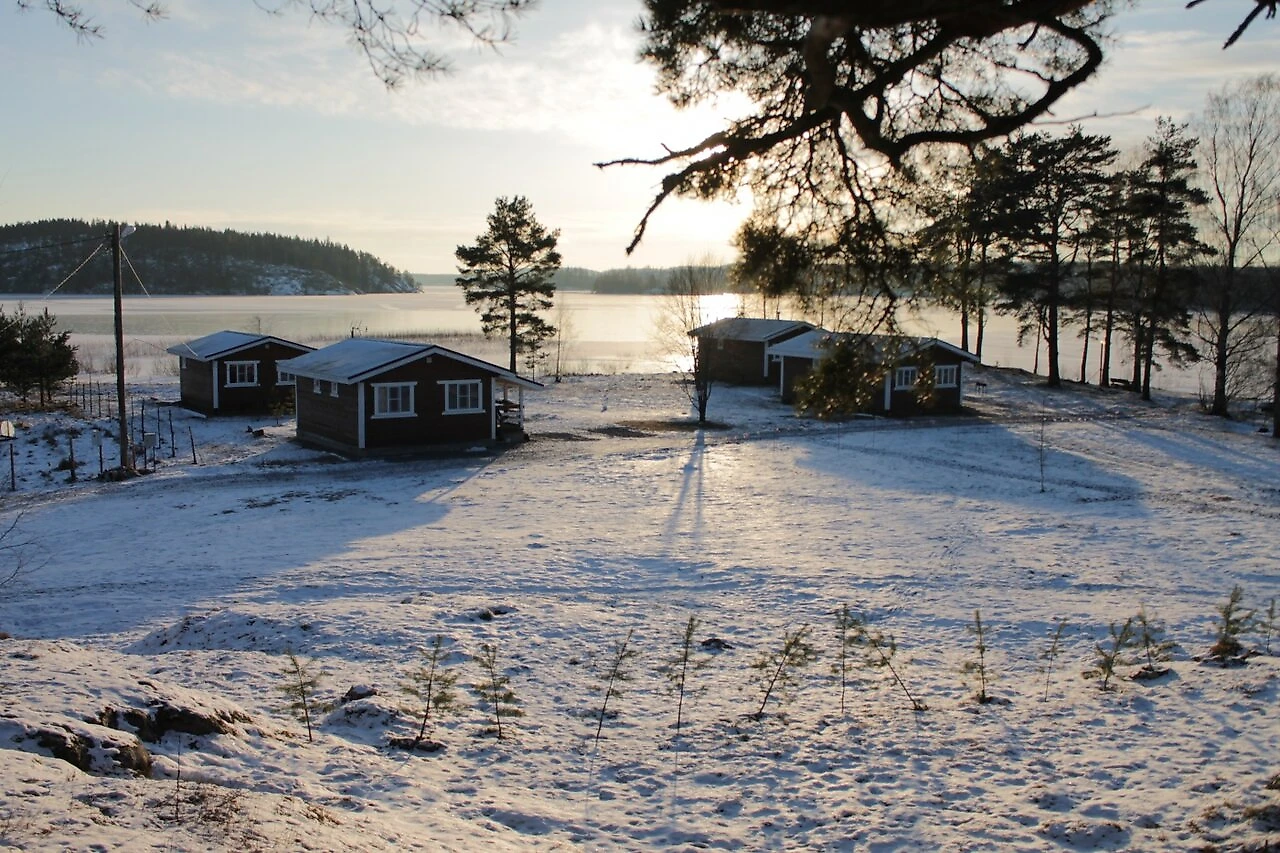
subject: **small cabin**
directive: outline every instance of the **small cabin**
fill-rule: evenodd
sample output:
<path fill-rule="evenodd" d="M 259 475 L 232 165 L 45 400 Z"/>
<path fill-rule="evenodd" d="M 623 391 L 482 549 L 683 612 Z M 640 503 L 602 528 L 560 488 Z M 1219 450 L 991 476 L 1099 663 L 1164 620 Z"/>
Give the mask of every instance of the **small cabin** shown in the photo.
<path fill-rule="evenodd" d="M 820 329 L 812 329 L 769 348 L 769 357 L 775 365 L 781 399 L 787 403 L 795 403 L 797 384 L 812 371 L 819 362 L 828 356 L 831 345 L 838 341 L 858 347 L 865 354 L 866 368 L 862 378 L 873 383 L 879 390 L 871 396 L 865 413 L 897 416 L 954 413 L 962 411 L 965 365 L 979 364 L 979 359 L 967 351 L 936 338 L 838 334 Z"/>
<path fill-rule="evenodd" d="M 783 342 L 814 328 L 812 324 L 802 321 L 736 317 L 723 319 L 691 330 L 687 334 L 695 339 L 698 355 L 698 367 L 711 381 L 737 385 L 769 385 L 779 380 L 767 353 L 769 347 Z"/>
<path fill-rule="evenodd" d="M 357 456 L 487 446 L 525 440 L 523 391 L 544 387 L 501 367 L 432 344 L 349 338 L 286 362 L 282 367 L 296 378 L 296 409 L 297 437 L 302 443 Z"/>
<path fill-rule="evenodd" d="M 294 394 L 293 377 L 278 368 L 280 362 L 311 352 L 314 348 L 269 335 L 229 331 L 222 331 L 167 348 L 167 352 L 179 357 L 181 400 L 182 407 L 207 415 L 234 414 L 265 415 L 291 404 Z"/>

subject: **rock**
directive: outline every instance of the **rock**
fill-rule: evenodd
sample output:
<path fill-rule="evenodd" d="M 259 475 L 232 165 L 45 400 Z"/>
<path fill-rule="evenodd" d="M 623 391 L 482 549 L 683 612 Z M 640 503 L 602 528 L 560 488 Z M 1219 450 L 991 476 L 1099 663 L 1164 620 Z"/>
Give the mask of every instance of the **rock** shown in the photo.
<path fill-rule="evenodd" d="M 339 701 L 343 704 L 357 700 L 363 699 L 378 695 L 378 690 L 374 687 L 366 685 L 353 685 L 344 694 Z"/>
<path fill-rule="evenodd" d="M 227 708 L 217 709 L 197 709 L 179 705 L 161 698 L 155 698 L 149 709 L 106 707 L 96 721 L 109 728 L 135 732 L 140 739 L 149 742 L 157 742 L 169 732 L 176 732 L 198 736 L 236 733 L 235 723 L 249 722 L 251 718 L 242 711 Z"/>
<path fill-rule="evenodd" d="M 135 775 L 145 777 L 150 775 L 152 763 L 150 753 L 135 735 L 95 724 L 68 720 L 18 721 L 21 732 L 12 738 L 17 744 L 30 740 L 56 758 L 67 762 L 87 773 L 98 775 Z"/>
<path fill-rule="evenodd" d="M 700 644 L 703 649 L 710 651 L 721 651 L 734 648 L 729 642 L 717 637 L 711 637 L 702 640 Z"/>

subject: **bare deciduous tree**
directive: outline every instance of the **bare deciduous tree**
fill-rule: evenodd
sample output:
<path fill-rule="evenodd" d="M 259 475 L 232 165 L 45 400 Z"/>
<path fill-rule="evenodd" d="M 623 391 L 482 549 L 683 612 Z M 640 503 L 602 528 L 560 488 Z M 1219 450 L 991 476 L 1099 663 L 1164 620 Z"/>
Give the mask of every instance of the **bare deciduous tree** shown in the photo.
<path fill-rule="evenodd" d="M 707 370 L 699 340 L 689 333 L 712 319 L 707 314 L 707 297 L 723 291 L 725 287 L 724 267 L 708 257 L 700 261 L 687 263 L 672 270 L 655 324 L 655 335 L 662 352 L 674 361 L 683 375 L 683 385 L 692 406 L 697 412 L 700 424 L 705 424 L 713 382 Z"/>
<path fill-rule="evenodd" d="M 34 539 L 22 533 L 21 528 L 23 513 L 18 513 L 6 524 L 0 522 L 0 587 L 6 586 L 34 568 L 37 545 Z"/>
<path fill-rule="evenodd" d="M 1280 189 L 1280 75 L 1265 74 L 1229 85 L 1210 95 L 1197 126 L 1203 163 L 1203 177 L 1211 198 L 1206 213 L 1209 225 L 1204 232 L 1208 243 L 1216 252 L 1214 268 L 1205 285 L 1205 307 L 1201 308 L 1196 331 L 1214 365 L 1214 386 L 1210 412 L 1225 417 L 1233 394 L 1233 375 L 1265 346 L 1269 336 L 1255 320 L 1269 306 L 1242 284 L 1238 271 L 1258 263 L 1272 241 L 1264 231 Z"/>

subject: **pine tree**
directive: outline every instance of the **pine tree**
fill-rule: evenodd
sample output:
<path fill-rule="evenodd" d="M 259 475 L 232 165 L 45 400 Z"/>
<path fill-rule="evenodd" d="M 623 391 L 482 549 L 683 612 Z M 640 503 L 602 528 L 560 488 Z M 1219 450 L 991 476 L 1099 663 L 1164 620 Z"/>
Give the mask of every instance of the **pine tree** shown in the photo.
<path fill-rule="evenodd" d="M 1158 667 L 1158 663 L 1171 660 L 1173 651 L 1178 647 L 1177 643 L 1165 638 L 1163 625 L 1148 614 L 1143 606 L 1136 617 L 1135 644 L 1140 648 L 1145 662 L 1143 666 L 1133 677 L 1140 679 L 1156 678 L 1168 672 L 1167 668 Z"/>
<path fill-rule="evenodd" d="M 790 690 L 798 686 L 798 671 L 818 658 L 816 651 L 808 641 L 810 629 L 806 624 L 794 632 L 785 631 L 781 647 L 763 653 L 751 665 L 756 672 L 762 695 L 759 707 L 752 717 L 757 720 L 761 719 L 770 699 L 777 695 L 780 704 L 786 701 Z"/>
<path fill-rule="evenodd" d="M 406 693 L 420 700 L 422 704 L 422 717 L 420 727 L 411 748 L 416 748 L 424 740 L 433 710 L 437 717 L 447 714 L 456 713 L 460 710 L 454 690 L 458 674 L 444 668 L 443 662 L 447 653 L 443 650 L 444 638 L 440 635 L 436 635 L 430 647 L 422 652 L 422 663 L 410 676 L 411 681 L 403 688 Z"/>
<path fill-rule="evenodd" d="M 614 646 L 604 680 L 601 705 L 598 714 L 598 722 L 593 744 L 598 748 L 610 699 L 621 697 L 623 692 L 622 685 L 631 680 L 630 665 L 638 654 L 630 646 L 634 630 L 629 630 L 625 638 Z"/>
<path fill-rule="evenodd" d="M 676 698 L 675 738 L 679 738 L 682 730 L 683 712 L 686 696 L 690 694 L 690 679 L 697 672 L 709 665 L 709 657 L 696 655 L 693 644 L 695 635 L 701 623 L 695 616 L 690 615 L 686 621 L 676 653 L 659 668 L 659 672 L 668 682 L 669 688 Z"/>
<path fill-rule="evenodd" d="M 849 677 L 855 665 L 854 652 L 858 650 L 863 642 L 863 634 L 865 623 L 861 616 L 853 614 L 846 603 L 836 613 L 837 655 L 831 667 L 833 675 L 837 677 L 840 687 L 840 712 L 843 717 L 846 711 L 846 700 Z"/>
<path fill-rule="evenodd" d="M 986 657 L 989 647 L 986 642 L 988 630 L 983 624 L 979 610 L 974 610 L 974 623 L 968 629 L 975 638 L 974 659 L 966 662 L 961 668 L 964 673 L 976 676 L 978 688 L 976 699 L 979 704 L 988 704 L 992 698 L 987 691 L 989 680 L 989 672 Z"/>
<path fill-rule="evenodd" d="M 1132 665 L 1133 661 L 1128 653 L 1135 643 L 1134 628 L 1134 617 L 1129 617 L 1119 628 L 1115 623 L 1111 623 L 1109 631 L 1109 644 L 1095 643 L 1095 662 L 1093 667 L 1085 672 L 1086 677 L 1101 679 L 1100 688 L 1104 691 L 1111 690 L 1110 681 L 1115 675 L 1118 667 Z"/>
<path fill-rule="evenodd" d="M 283 672 L 287 683 L 280 689 L 289 700 L 288 709 L 306 723 L 308 742 L 313 742 L 312 712 L 314 707 L 314 695 L 324 673 L 312 671 L 312 663 L 300 660 L 291 650 L 286 650 L 288 663 Z"/>
<path fill-rule="evenodd" d="M 1223 663 L 1240 657 L 1244 650 L 1238 636 L 1248 630 L 1253 621 L 1254 610 L 1244 611 L 1241 605 L 1243 598 L 1243 588 L 1237 584 L 1232 589 L 1226 602 L 1217 608 L 1220 619 L 1214 644 L 1209 651 L 1209 657 Z"/>
<path fill-rule="evenodd" d="M 1045 676 L 1045 686 L 1044 701 L 1048 702 L 1052 669 L 1053 664 L 1061 650 L 1061 641 L 1068 621 L 1064 618 L 1056 620 L 1056 627 L 1050 639 L 1049 644 L 1041 654 L 1041 659 L 1046 661 L 1044 668 Z"/>
<path fill-rule="evenodd" d="M 476 657 L 482 672 L 482 680 L 475 684 L 474 688 L 483 703 L 489 710 L 493 723 L 492 730 L 499 740 L 504 739 L 503 719 L 508 718 L 518 718 L 524 716 L 524 711 L 520 708 L 517 696 L 510 686 L 510 678 L 499 668 L 497 645 L 485 643 L 480 646 L 480 653 Z"/>
<path fill-rule="evenodd" d="M 537 314 L 551 308 L 555 291 L 554 274 L 561 266 L 561 255 L 556 249 L 560 231 L 549 231 L 535 219 L 531 203 L 521 195 L 510 199 L 498 197 L 494 212 L 488 216 L 488 230 L 479 236 L 475 245 L 458 247 L 455 253 L 459 266 L 458 286 L 463 289 L 466 303 L 480 311 L 483 331 L 487 337 L 505 333 L 509 343 L 509 370 L 516 372 L 520 353 L 536 353 L 545 341 L 554 335 L 555 329 Z"/>

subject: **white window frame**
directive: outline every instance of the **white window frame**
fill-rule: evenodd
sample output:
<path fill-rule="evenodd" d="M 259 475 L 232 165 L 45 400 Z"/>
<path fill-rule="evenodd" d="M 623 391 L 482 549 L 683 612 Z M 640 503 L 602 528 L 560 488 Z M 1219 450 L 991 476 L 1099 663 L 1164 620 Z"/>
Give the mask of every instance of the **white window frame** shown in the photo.
<path fill-rule="evenodd" d="M 950 388 L 958 386 L 959 370 L 959 365 L 936 365 L 934 368 L 934 388 Z"/>
<path fill-rule="evenodd" d="M 339 396 L 339 383 L 335 381 L 330 381 L 330 389 L 329 393 L 331 397 L 336 398 Z"/>
<path fill-rule="evenodd" d="M 372 383 L 374 395 L 374 406 L 373 419 L 384 419 L 417 417 L 416 408 L 416 382 L 402 382 L 400 383 Z M 402 406 L 407 398 L 407 406 L 393 410 L 389 408 L 393 390 L 403 394 L 407 389 L 407 394 L 400 401 Z"/>
<path fill-rule="evenodd" d="M 483 396 L 484 390 L 483 380 L 478 379 L 440 381 L 439 385 L 444 386 L 445 402 L 443 414 L 448 415 L 479 414 L 485 412 Z M 457 402 L 461 395 L 462 386 L 474 386 L 476 407 L 468 408 L 461 408 L 457 406 Z"/>
<path fill-rule="evenodd" d="M 180 369 L 183 370 L 187 369 L 188 365 L 187 362 L 187 358 L 180 356 Z"/>
<path fill-rule="evenodd" d="M 276 384 L 280 386 L 296 386 L 296 376 L 277 365 L 277 375 Z"/>
<path fill-rule="evenodd" d="M 324 393 L 324 387 L 325 380 L 317 379 L 313 379 L 313 394 L 320 395 Z"/>
<path fill-rule="evenodd" d="M 915 386 L 919 378 L 919 369 L 915 366 L 900 366 L 895 369 L 894 374 L 894 390 L 910 388 Z"/>
<path fill-rule="evenodd" d="M 259 386 L 258 373 L 259 361 L 225 361 L 226 377 L 225 387 L 255 387 Z M 246 370 L 252 375 L 252 381 L 233 381 L 233 375 Z"/>

